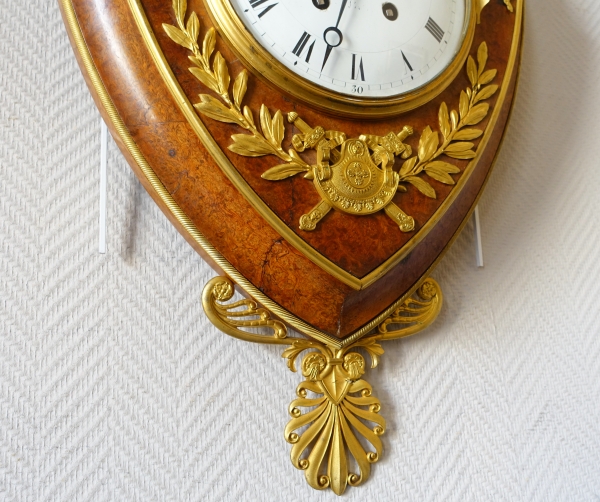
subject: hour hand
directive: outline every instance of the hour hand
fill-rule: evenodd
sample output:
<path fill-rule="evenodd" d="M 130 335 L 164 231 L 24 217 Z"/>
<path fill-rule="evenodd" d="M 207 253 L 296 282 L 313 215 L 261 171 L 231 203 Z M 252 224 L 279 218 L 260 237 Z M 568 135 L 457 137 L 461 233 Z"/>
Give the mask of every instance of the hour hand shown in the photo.
<path fill-rule="evenodd" d="M 333 46 L 329 45 L 328 44 L 326 50 L 322 65 L 321 71 L 323 71 L 324 68 L 330 55 L 333 48 Z"/>
<path fill-rule="evenodd" d="M 337 47 L 342 44 L 343 39 L 343 35 L 340 30 L 336 27 L 329 27 L 324 31 L 323 38 L 327 46 L 327 47 L 322 65 L 321 71 L 323 70 L 330 55 L 332 51 L 332 49 Z"/>

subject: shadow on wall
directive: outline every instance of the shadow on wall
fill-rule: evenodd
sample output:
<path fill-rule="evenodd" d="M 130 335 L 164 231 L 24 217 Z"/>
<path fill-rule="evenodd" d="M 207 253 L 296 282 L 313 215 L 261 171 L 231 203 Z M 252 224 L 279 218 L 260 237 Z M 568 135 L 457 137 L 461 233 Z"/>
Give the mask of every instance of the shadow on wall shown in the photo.
<path fill-rule="evenodd" d="M 127 200 L 126 221 L 123 227 L 121 239 L 122 243 L 122 256 L 126 264 L 132 267 L 135 263 L 136 241 L 138 237 L 138 224 L 144 189 L 140 182 L 135 176 L 129 166 L 127 166 L 128 178 L 129 183 Z"/>

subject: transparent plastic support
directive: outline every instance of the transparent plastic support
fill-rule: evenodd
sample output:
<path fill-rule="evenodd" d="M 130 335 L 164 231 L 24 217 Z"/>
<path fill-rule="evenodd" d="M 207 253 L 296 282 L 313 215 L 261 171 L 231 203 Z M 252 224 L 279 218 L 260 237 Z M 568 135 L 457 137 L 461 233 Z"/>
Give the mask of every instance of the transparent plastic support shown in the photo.
<path fill-rule="evenodd" d="M 107 201 L 107 157 L 108 131 L 105 123 L 101 118 L 100 162 L 100 176 L 99 221 L 99 253 L 105 254 L 107 249 L 106 240 Z"/>
<path fill-rule="evenodd" d="M 480 268 L 484 267 L 483 253 L 481 233 L 481 228 L 479 210 L 478 206 L 476 206 L 473 213 L 475 243 L 476 266 Z"/>

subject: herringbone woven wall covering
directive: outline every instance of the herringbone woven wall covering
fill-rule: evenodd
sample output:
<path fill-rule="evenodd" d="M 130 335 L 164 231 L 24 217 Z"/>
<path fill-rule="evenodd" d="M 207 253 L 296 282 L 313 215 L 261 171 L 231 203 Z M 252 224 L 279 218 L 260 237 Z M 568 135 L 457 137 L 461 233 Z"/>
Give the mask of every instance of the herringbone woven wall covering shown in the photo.
<path fill-rule="evenodd" d="M 55 1 L 0 2 L 0 500 L 26 501 L 334 500 L 334 494 L 313 492 L 289 462 L 283 429 L 298 377 L 288 371 L 277 347 L 245 345 L 214 330 L 203 315 L 199 301 L 203 285 L 213 274 L 149 199 L 112 142 L 109 153 L 108 255 L 97 254 L 98 212 L 99 117 L 77 66 Z M 444 310 L 432 330 L 411 339 L 388 345 L 380 367 L 368 373 L 388 422 L 384 455 L 366 486 L 348 490 L 344 500 L 455 501 L 600 501 L 600 3 L 596 0 L 528 0 L 524 57 L 517 103 L 502 151 L 481 205 L 486 268 L 475 269 L 471 227 L 460 237 L 434 273 L 447 295 Z"/>

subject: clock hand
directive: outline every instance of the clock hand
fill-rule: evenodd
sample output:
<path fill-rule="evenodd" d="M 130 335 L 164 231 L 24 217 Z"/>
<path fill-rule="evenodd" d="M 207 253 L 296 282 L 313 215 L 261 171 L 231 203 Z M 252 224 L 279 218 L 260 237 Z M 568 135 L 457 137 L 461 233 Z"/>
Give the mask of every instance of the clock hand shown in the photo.
<path fill-rule="evenodd" d="M 347 5 L 347 0 L 343 0 L 337 20 L 335 27 L 336 28 L 338 28 L 341 18 L 345 9 L 346 3 Z"/>
<path fill-rule="evenodd" d="M 348 0 L 343 0 L 342 3 L 335 27 L 330 27 L 325 30 L 323 36 L 324 40 L 327 45 L 326 51 L 322 65 L 321 71 L 323 71 L 325 65 L 331 53 L 333 48 L 337 47 L 341 44 L 343 40 L 343 36 L 341 32 L 338 27 L 342 16 L 346 6 Z M 336 42 L 335 36 L 339 37 Z M 328 34 L 333 34 L 335 35 L 330 35 L 328 40 Z"/>
<path fill-rule="evenodd" d="M 342 44 L 343 39 L 343 35 L 340 30 L 336 27 L 328 27 L 325 31 L 323 36 L 324 40 L 327 45 L 326 51 L 322 65 L 321 71 L 323 70 L 326 63 L 331 53 L 333 48 L 337 47 Z"/>
<path fill-rule="evenodd" d="M 325 66 L 328 59 L 333 48 L 334 47 L 328 44 L 327 47 L 323 61 L 321 71 L 323 71 L 324 67 Z"/>

